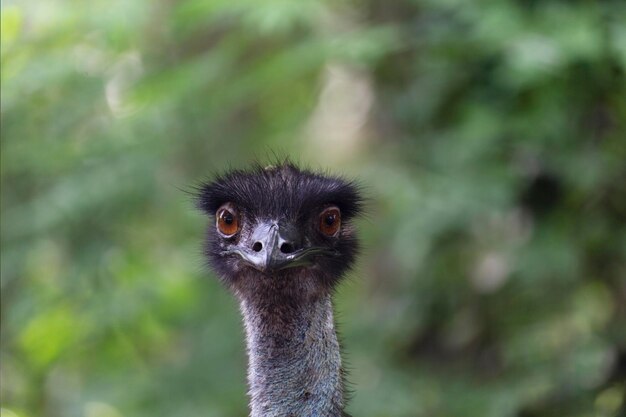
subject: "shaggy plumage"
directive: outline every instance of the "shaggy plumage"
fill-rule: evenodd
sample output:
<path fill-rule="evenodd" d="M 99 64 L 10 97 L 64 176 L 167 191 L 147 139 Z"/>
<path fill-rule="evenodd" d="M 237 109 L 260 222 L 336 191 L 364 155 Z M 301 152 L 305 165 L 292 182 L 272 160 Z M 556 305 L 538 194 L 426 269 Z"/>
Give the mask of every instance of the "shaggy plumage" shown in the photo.
<path fill-rule="evenodd" d="M 244 320 L 249 364 L 248 374 L 251 417 L 284 416 L 342 416 L 345 404 L 343 379 L 344 375 L 334 323 L 331 296 L 339 280 L 353 264 L 358 250 L 357 240 L 352 221 L 361 212 L 362 200 L 356 183 L 341 178 L 303 170 L 287 162 L 273 167 L 231 171 L 201 186 L 197 201 L 200 208 L 212 217 L 226 206 L 235 218 L 239 229 L 232 235 L 224 235 L 212 224 L 207 233 L 206 252 L 209 263 L 224 283 L 237 297 Z M 338 208 L 340 215 L 340 228 L 333 235 L 323 234 L 320 224 L 325 208 Z M 275 257 L 280 263 L 272 263 Z"/>

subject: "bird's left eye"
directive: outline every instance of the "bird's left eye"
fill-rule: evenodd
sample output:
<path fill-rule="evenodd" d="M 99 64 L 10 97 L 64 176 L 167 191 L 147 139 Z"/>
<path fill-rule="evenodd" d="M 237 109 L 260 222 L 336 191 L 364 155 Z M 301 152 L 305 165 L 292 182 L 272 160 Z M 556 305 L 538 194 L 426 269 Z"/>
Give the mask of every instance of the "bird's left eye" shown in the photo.
<path fill-rule="evenodd" d="M 216 225 L 218 230 L 224 235 L 228 237 L 232 236 L 239 231 L 239 215 L 236 209 L 229 203 L 223 205 L 217 210 L 216 215 Z"/>
<path fill-rule="evenodd" d="M 341 214 L 339 208 L 334 206 L 324 209 L 320 215 L 320 219 L 319 228 L 322 233 L 323 234 L 330 237 L 335 236 L 338 232 L 340 228 L 341 224 Z"/>

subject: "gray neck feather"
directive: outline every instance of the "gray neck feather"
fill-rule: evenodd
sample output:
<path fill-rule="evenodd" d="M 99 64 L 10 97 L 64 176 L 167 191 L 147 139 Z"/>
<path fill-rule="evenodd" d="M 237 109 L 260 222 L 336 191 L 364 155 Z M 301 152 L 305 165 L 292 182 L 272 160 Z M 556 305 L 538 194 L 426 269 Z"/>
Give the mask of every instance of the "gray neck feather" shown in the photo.
<path fill-rule="evenodd" d="M 344 405 L 342 372 L 340 350 L 336 335 L 330 294 L 320 294 L 297 300 L 284 299 L 277 297 L 269 302 L 258 294 L 246 296 L 240 293 L 239 300 L 244 319 L 249 366 L 248 375 L 251 417 L 305 417 L 309 416 L 330 417 L 341 416 Z"/>

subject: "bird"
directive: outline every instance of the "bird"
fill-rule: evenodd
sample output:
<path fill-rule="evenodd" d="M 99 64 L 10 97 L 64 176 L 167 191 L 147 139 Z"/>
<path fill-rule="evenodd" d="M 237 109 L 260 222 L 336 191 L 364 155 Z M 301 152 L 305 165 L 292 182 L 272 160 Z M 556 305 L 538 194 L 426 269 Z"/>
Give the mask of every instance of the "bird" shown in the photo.
<path fill-rule="evenodd" d="M 333 294 L 348 270 L 353 267 L 360 246 L 353 221 L 364 211 L 360 185 L 352 180 L 306 169 L 286 160 L 270 166 L 255 163 L 244 169 L 233 169 L 197 186 L 196 204 L 210 219 L 205 244 L 206 260 L 219 279 L 238 301 L 244 325 L 248 363 L 247 372 L 250 417 L 349 417 L 345 410 L 346 402 L 345 373 L 333 312 Z"/>

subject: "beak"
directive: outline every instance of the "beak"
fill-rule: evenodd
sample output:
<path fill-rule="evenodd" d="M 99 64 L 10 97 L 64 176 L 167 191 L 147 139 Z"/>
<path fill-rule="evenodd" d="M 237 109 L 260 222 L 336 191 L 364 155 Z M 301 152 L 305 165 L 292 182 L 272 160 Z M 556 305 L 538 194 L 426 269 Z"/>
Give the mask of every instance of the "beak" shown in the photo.
<path fill-rule="evenodd" d="M 254 268 L 262 272 L 275 271 L 301 266 L 311 265 L 314 257 L 321 254 L 332 255 L 336 254 L 335 250 L 323 247 L 315 247 L 305 243 L 301 231 L 289 224 L 281 225 L 273 221 L 259 223 L 253 232 L 251 238 L 244 243 L 240 243 L 222 254 L 236 254 L 245 262 Z"/>

